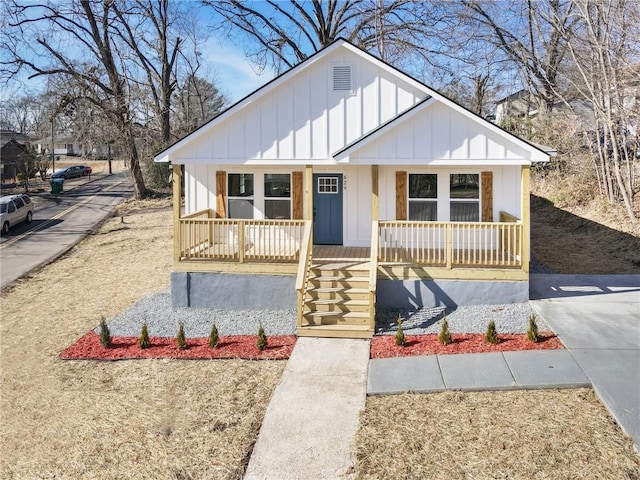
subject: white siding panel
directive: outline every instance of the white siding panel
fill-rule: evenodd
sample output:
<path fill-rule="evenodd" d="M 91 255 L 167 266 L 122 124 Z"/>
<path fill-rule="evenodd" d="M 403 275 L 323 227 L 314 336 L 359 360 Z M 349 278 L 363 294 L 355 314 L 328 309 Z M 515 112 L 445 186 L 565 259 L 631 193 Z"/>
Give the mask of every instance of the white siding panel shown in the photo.
<path fill-rule="evenodd" d="M 412 106 L 413 106 L 415 102 L 415 98 L 413 90 L 404 89 L 399 85 L 397 98 L 398 104 L 397 103 L 398 113 L 406 110 Z"/>
<path fill-rule="evenodd" d="M 261 158 L 261 125 L 260 108 L 250 108 L 244 116 L 245 126 L 244 124 L 245 136 L 245 140 L 244 144 L 245 148 L 245 159 L 257 159 Z"/>
<path fill-rule="evenodd" d="M 378 71 L 372 65 L 364 65 L 361 72 L 362 86 L 361 90 L 362 114 L 362 122 L 363 134 L 369 132 L 375 128 L 380 124 L 379 87 Z"/>
<path fill-rule="evenodd" d="M 348 144 L 360 138 L 362 134 L 362 110 L 361 112 L 362 105 L 360 99 L 361 91 L 359 90 L 357 95 L 351 95 L 346 97 L 345 106 L 345 125 L 346 131 L 345 144 Z"/>
<path fill-rule="evenodd" d="M 315 159 L 328 158 L 327 147 L 327 113 L 326 109 L 327 105 L 327 78 L 325 74 L 309 75 L 310 93 L 310 104 L 311 110 L 310 114 L 311 122 L 311 157 Z"/>
<path fill-rule="evenodd" d="M 479 159 L 485 159 L 487 156 L 487 141 L 486 136 L 477 130 L 470 129 L 469 148 L 469 154 L 470 158 Z"/>
<path fill-rule="evenodd" d="M 344 113 L 345 103 L 344 98 L 336 97 L 331 103 L 328 116 L 328 125 L 329 137 L 328 145 L 329 153 L 334 152 L 345 146 L 345 122 Z M 331 97 L 335 97 L 332 94 Z"/>
<path fill-rule="evenodd" d="M 211 143 L 211 158 L 218 160 L 223 159 L 227 159 L 228 155 L 227 148 L 228 142 L 226 138 L 226 129 L 224 125 L 220 125 L 216 130 L 216 135 L 211 137 L 208 139 Z"/>
<path fill-rule="evenodd" d="M 415 122 L 410 120 L 403 125 L 403 128 L 397 130 L 396 138 L 396 153 L 395 158 L 400 159 L 410 159 L 414 158 L 414 142 L 415 134 L 414 130 L 415 126 Z"/>
<path fill-rule="evenodd" d="M 505 148 L 500 138 L 492 134 L 487 134 L 487 159 L 501 159 L 505 157 Z"/>
<path fill-rule="evenodd" d="M 451 144 L 450 146 L 451 158 L 460 159 L 468 158 L 468 135 L 470 126 L 467 118 L 457 115 L 452 115 L 452 120 L 450 124 L 450 140 Z"/>
<path fill-rule="evenodd" d="M 396 84 L 380 72 L 380 119 L 382 124 L 397 115 L 397 89 Z"/>
<path fill-rule="evenodd" d="M 451 114 L 449 110 L 441 108 L 440 104 L 436 104 L 430 113 L 432 141 L 432 151 L 431 149 L 432 158 L 446 159 L 450 158 L 450 146 Z"/>
<path fill-rule="evenodd" d="M 261 143 L 262 159 L 273 159 L 278 158 L 277 145 L 277 113 L 275 95 L 272 93 L 265 96 L 260 103 L 261 119 Z"/>
<path fill-rule="evenodd" d="M 197 165 L 194 170 L 194 175 L 196 179 L 195 186 L 195 211 L 199 211 L 208 208 L 208 165 Z"/>
<path fill-rule="evenodd" d="M 241 159 L 245 157 L 245 123 L 243 117 L 239 117 L 231 120 L 226 126 L 228 131 L 227 138 L 228 159 Z"/>
<path fill-rule="evenodd" d="M 196 181 L 194 176 L 196 173 L 196 166 L 187 164 L 185 167 L 185 214 L 187 215 L 192 213 L 196 211 L 195 190 L 196 192 Z"/>
<path fill-rule="evenodd" d="M 216 168 L 210 165 L 207 165 L 207 176 L 208 188 L 207 207 L 215 211 L 216 207 L 216 193 L 217 195 L 216 186 Z"/>
<path fill-rule="evenodd" d="M 293 91 L 294 96 L 293 109 L 294 151 L 293 158 L 311 158 L 311 95 L 308 75 L 304 71 L 302 75 L 294 85 Z"/>
<path fill-rule="evenodd" d="M 276 99 L 277 115 L 278 158 L 290 159 L 294 156 L 293 129 L 294 108 L 292 95 L 293 89 L 280 89 L 277 93 Z"/>
<path fill-rule="evenodd" d="M 371 166 L 367 166 L 351 167 L 345 168 L 343 173 L 347 180 L 344 201 L 344 242 L 345 246 L 366 246 L 370 244 L 371 230 Z"/>

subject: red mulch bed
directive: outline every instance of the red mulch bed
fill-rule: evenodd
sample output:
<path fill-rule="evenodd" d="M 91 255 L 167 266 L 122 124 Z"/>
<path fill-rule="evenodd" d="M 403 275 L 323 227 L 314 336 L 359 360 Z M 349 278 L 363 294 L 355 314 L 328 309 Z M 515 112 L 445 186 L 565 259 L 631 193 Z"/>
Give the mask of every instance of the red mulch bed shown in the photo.
<path fill-rule="evenodd" d="M 484 334 L 452 334 L 453 343 L 449 345 L 444 345 L 439 342 L 437 334 L 406 336 L 406 346 L 402 347 L 395 345 L 395 335 L 375 336 L 372 340 L 370 352 L 372 358 L 386 358 L 402 356 L 445 354 L 478 353 L 528 350 L 559 349 L 565 348 L 556 336 L 549 332 L 539 334 L 541 341 L 534 343 L 528 340 L 525 334 L 499 334 L 500 344 L 490 344 L 484 341 Z"/>
<path fill-rule="evenodd" d="M 296 342 L 296 336 L 268 336 L 268 347 L 261 352 L 257 347 L 257 336 L 229 336 L 221 337 L 216 348 L 208 348 L 208 338 L 191 338 L 186 340 L 187 348 L 183 350 L 177 350 L 175 338 L 150 337 L 151 347 L 146 349 L 140 349 L 137 345 L 137 337 L 112 337 L 112 346 L 108 349 L 101 345 L 99 335 L 94 332 L 89 332 L 61 353 L 60 358 L 66 360 L 115 360 L 161 358 L 190 359 L 248 359 L 252 360 L 273 359 L 288 359 Z"/>

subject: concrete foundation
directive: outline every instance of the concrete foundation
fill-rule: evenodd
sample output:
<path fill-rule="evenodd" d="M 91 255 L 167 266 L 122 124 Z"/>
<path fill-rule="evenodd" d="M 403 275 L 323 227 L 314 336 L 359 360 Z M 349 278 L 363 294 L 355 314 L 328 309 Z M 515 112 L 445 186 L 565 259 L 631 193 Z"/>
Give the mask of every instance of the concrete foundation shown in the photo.
<path fill-rule="evenodd" d="M 295 277 L 290 275 L 248 275 L 219 273 L 171 272 L 171 294 L 173 307 L 215 308 L 245 310 L 257 309 L 276 310 L 296 309 L 297 294 L 295 288 Z"/>
<path fill-rule="evenodd" d="M 528 302 L 529 298 L 529 283 L 525 281 L 487 281 L 455 280 L 430 280 L 426 279 L 406 280 L 387 280 L 379 279 L 377 284 L 376 307 L 388 309 L 404 308 L 409 309 L 440 306 L 453 307 L 464 305 L 501 304 Z"/>

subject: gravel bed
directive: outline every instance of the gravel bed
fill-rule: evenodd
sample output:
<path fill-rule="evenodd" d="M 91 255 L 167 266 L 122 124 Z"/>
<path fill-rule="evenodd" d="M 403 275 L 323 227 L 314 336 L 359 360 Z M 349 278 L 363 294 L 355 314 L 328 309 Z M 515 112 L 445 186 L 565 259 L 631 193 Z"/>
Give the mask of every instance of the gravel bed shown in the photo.
<path fill-rule="evenodd" d="M 256 335 L 261 322 L 267 335 L 295 335 L 296 325 L 296 310 L 231 310 L 207 308 L 173 308 L 171 304 L 171 295 L 168 289 L 150 295 L 137 302 L 122 313 L 107 321 L 111 334 L 115 336 L 139 336 L 143 322 L 147 323 L 149 335 L 159 337 L 175 337 L 180 320 L 184 323 L 186 337 L 208 337 L 214 321 L 217 327 L 220 335 Z M 399 309 L 379 310 L 376 314 L 376 334 L 396 334 L 398 314 L 403 318 L 403 328 L 406 334 L 412 335 L 439 333 L 444 316 L 446 315 L 451 333 L 485 333 L 489 320 L 494 320 L 498 333 L 525 333 L 528 327 L 528 319 L 532 312 L 529 302 L 515 304 L 462 306 L 453 308 L 437 307 L 417 309 Z M 542 318 L 538 317 L 537 322 L 540 331 L 550 330 Z M 94 331 L 99 334 L 99 326 Z"/>
<path fill-rule="evenodd" d="M 204 308 L 173 308 L 171 302 L 171 295 L 169 290 L 164 290 L 150 295 L 139 301 L 117 316 L 107 321 L 112 336 L 139 336 L 142 324 L 147 323 L 149 335 L 159 337 L 175 337 L 180 320 L 184 323 L 185 334 L 187 338 L 208 337 L 214 321 L 221 336 L 232 335 L 256 335 L 261 322 L 267 335 L 288 335 L 295 334 L 296 318 L 296 310 L 231 310 Z M 94 330 L 99 333 L 99 327 Z"/>
<path fill-rule="evenodd" d="M 528 302 L 526 303 L 491 305 L 476 305 L 452 307 L 437 307 L 417 309 L 400 309 L 378 310 L 376 317 L 376 334 L 394 334 L 397 330 L 397 321 L 399 314 L 403 320 L 403 329 L 406 334 L 415 335 L 439 333 L 443 319 L 446 316 L 451 333 L 485 333 L 489 322 L 494 319 L 498 333 L 525 333 L 528 328 L 528 319 L 533 312 Z M 536 321 L 540 331 L 551 330 L 541 317 L 537 317 Z"/>

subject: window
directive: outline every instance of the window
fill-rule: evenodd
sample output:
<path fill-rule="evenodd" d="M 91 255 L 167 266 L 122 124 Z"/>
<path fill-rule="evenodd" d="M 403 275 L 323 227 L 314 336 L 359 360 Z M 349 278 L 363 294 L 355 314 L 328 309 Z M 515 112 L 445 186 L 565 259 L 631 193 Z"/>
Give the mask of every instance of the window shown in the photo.
<path fill-rule="evenodd" d="M 228 178 L 228 218 L 241 218 L 250 219 L 254 218 L 253 211 L 254 200 L 253 202 L 254 190 L 253 174 L 235 174 L 229 173 Z"/>
<path fill-rule="evenodd" d="M 264 215 L 267 219 L 291 219 L 291 174 L 264 174 L 264 181 L 265 210 Z"/>
<path fill-rule="evenodd" d="M 479 174 L 450 174 L 450 220 L 454 221 L 475 222 L 479 221 L 479 210 L 480 187 Z"/>
<path fill-rule="evenodd" d="M 25 205 L 21 197 L 16 197 L 14 200 L 17 210 L 18 209 L 22 208 Z"/>
<path fill-rule="evenodd" d="M 318 177 L 318 193 L 331 194 L 338 194 L 338 177 Z"/>
<path fill-rule="evenodd" d="M 409 190 L 408 213 L 408 219 L 418 221 L 437 221 L 437 174 L 409 174 Z"/>

